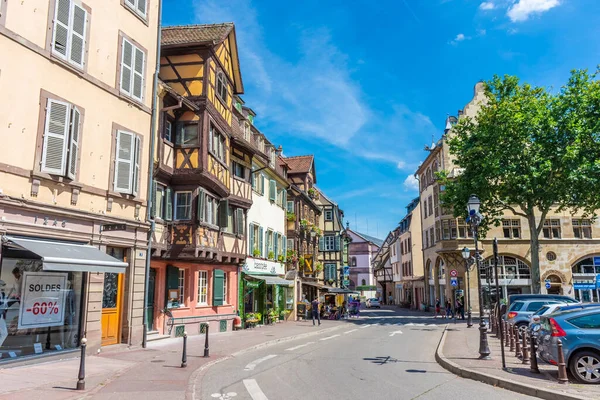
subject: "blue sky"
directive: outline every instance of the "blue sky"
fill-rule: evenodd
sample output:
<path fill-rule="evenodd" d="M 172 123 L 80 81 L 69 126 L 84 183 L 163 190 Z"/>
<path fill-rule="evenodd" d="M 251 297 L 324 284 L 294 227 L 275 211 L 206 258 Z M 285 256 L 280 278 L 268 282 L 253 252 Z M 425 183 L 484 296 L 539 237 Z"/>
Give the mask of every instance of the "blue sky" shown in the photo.
<path fill-rule="evenodd" d="M 572 68 L 594 68 L 600 61 L 600 1 L 596 0 L 325 0 L 284 1 L 206 0 L 164 0 L 163 21 L 164 25 L 235 22 L 246 103 L 257 112 L 256 126 L 274 143 L 283 146 L 285 156 L 314 154 L 316 158 L 317 185 L 341 206 L 354 229 L 383 238 L 404 217 L 406 204 L 418 194 L 412 174 L 426 154 L 422 147 L 441 136 L 447 114 L 454 115 L 472 98 L 474 84 L 495 74 L 514 74 L 535 85 L 559 88 L 566 80 Z"/>

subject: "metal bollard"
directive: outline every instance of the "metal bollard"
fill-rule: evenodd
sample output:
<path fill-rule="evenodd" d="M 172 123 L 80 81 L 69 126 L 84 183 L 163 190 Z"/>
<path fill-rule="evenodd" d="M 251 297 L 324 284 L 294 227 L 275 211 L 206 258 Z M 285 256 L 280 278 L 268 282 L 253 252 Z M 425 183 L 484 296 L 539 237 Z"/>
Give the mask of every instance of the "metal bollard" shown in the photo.
<path fill-rule="evenodd" d="M 525 330 L 524 332 L 523 330 L 522 341 L 522 356 L 523 356 L 522 360 L 522 364 L 527 364 L 530 362 L 530 358 L 528 349 L 527 330 Z"/>
<path fill-rule="evenodd" d="M 521 357 L 522 359 L 522 351 L 520 343 L 519 334 L 519 330 L 515 325 L 514 329 L 515 349 L 515 357 L 520 359 Z"/>
<path fill-rule="evenodd" d="M 515 351 L 515 348 L 514 325 L 510 324 L 509 327 L 510 346 L 509 351 Z"/>
<path fill-rule="evenodd" d="M 496 334 L 496 338 L 500 339 L 501 322 L 500 318 L 498 317 L 499 318 L 495 318 L 496 327 L 495 334 Z"/>
<path fill-rule="evenodd" d="M 505 347 L 509 347 L 510 345 L 510 325 L 508 321 L 505 321 L 505 336 L 506 340 Z"/>
<path fill-rule="evenodd" d="M 184 331 L 183 338 L 183 345 L 182 358 L 181 367 L 183 368 L 187 367 L 187 333 L 188 332 Z"/>
<path fill-rule="evenodd" d="M 489 324 L 490 322 L 490 334 L 494 334 L 495 332 L 495 317 L 494 319 L 490 313 Z"/>
<path fill-rule="evenodd" d="M 562 342 L 559 338 L 557 342 L 558 348 L 558 382 L 561 384 L 567 384 L 568 380 L 565 360 L 564 357 Z"/>
<path fill-rule="evenodd" d="M 530 337 L 531 361 L 530 364 L 530 372 L 535 373 L 540 373 L 538 366 L 537 359 L 537 334 L 533 333 Z"/>
<path fill-rule="evenodd" d="M 205 340 L 204 356 L 205 358 L 209 357 L 209 324 L 207 321 L 206 325 Z"/>
<path fill-rule="evenodd" d="M 79 369 L 77 385 L 76 386 L 76 390 L 85 390 L 85 359 L 86 353 L 87 339 L 82 337 L 81 342 L 81 348 L 80 365 Z"/>

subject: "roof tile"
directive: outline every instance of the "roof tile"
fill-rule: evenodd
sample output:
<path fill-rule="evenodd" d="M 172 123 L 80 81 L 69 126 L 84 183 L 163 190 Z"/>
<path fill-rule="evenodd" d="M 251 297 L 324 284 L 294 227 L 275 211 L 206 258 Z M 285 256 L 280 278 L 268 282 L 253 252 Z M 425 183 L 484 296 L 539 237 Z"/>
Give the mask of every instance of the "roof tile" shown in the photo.
<path fill-rule="evenodd" d="M 232 23 L 223 23 L 221 24 L 185 25 L 181 26 L 170 26 L 162 28 L 161 43 L 162 46 L 193 44 L 201 44 L 223 41 L 233 28 L 234 24 Z"/>
<path fill-rule="evenodd" d="M 313 155 L 305 155 L 307 156 L 286 157 L 285 160 L 289 167 L 289 173 L 304 173 L 309 172 L 311 167 L 313 163 L 314 157 Z"/>

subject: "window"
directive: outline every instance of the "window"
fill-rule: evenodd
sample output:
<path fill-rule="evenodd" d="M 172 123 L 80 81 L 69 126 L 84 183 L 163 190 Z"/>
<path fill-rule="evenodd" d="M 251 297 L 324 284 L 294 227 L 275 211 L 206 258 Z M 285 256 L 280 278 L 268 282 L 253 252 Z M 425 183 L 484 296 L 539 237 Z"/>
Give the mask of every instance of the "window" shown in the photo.
<path fill-rule="evenodd" d="M 237 162 L 232 160 L 231 163 L 231 173 L 235 176 L 239 178 L 245 179 L 245 167 L 241 164 Z"/>
<path fill-rule="evenodd" d="M 161 219 L 165 220 L 165 195 L 166 187 L 160 184 L 155 184 L 155 189 L 154 208 L 155 206 L 154 212 L 154 216 Z"/>
<path fill-rule="evenodd" d="M 353 267 L 356 267 L 357 265 L 357 261 L 356 257 L 352 257 L 351 259 L 351 263 Z"/>
<path fill-rule="evenodd" d="M 434 201 L 435 217 L 438 217 L 439 215 L 439 188 L 440 187 L 436 186 L 434 188 L 434 198 L 433 196 Z M 434 168 L 436 168 L 436 164 L 434 164 Z"/>
<path fill-rule="evenodd" d="M 324 265 L 324 279 L 327 280 L 337 280 L 337 271 L 336 264 L 332 263 L 328 263 Z"/>
<path fill-rule="evenodd" d="M 294 239 L 287 239 L 287 251 L 294 251 Z"/>
<path fill-rule="evenodd" d="M 407 253 L 410 253 L 411 251 L 412 246 L 411 245 L 411 240 L 410 236 L 407 240 Z"/>
<path fill-rule="evenodd" d="M 225 104 L 227 101 L 227 82 L 224 73 L 220 72 L 217 75 L 216 93 L 220 100 L 222 100 Z"/>
<path fill-rule="evenodd" d="M 179 146 L 196 146 L 199 144 L 198 135 L 198 124 L 194 123 L 179 122 L 176 126 L 176 144 Z"/>
<path fill-rule="evenodd" d="M 258 225 L 254 224 L 249 224 L 249 237 L 248 241 L 249 245 L 249 254 L 256 257 L 262 256 L 263 252 L 263 244 L 262 240 L 263 234 L 263 228 Z"/>
<path fill-rule="evenodd" d="M 431 246 L 435 245 L 435 239 L 434 232 L 434 228 L 433 227 L 431 228 L 430 229 L 429 235 L 430 237 Z"/>
<path fill-rule="evenodd" d="M 269 180 L 269 197 L 270 201 L 275 202 L 277 199 L 277 190 L 276 181 L 274 180 Z"/>
<path fill-rule="evenodd" d="M 572 221 L 574 236 L 576 238 L 585 238 L 590 239 L 592 238 L 592 234 L 591 221 L 588 219 L 573 219 Z"/>
<path fill-rule="evenodd" d="M 175 220 L 191 220 L 192 198 L 192 191 L 176 191 L 175 194 Z"/>
<path fill-rule="evenodd" d="M 324 245 L 323 250 L 326 251 L 334 251 L 335 249 L 335 239 L 336 239 L 334 235 L 328 235 L 324 236 Z"/>
<path fill-rule="evenodd" d="M 428 248 L 429 246 L 429 231 L 425 231 L 425 248 Z"/>
<path fill-rule="evenodd" d="M 498 273 L 499 279 L 531 279 L 531 275 L 529 267 L 522 261 L 514 257 L 501 255 L 498 258 Z M 494 265 L 493 256 L 483 261 L 481 265 L 482 271 L 482 279 L 486 278 L 486 274 L 490 273 L 493 277 L 494 271 Z"/>
<path fill-rule="evenodd" d="M 326 210 L 325 213 L 325 221 L 332 221 L 333 219 L 333 211 L 331 210 Z"/>
<path fill-rule="evenodd" d="M 441 239 L 441 225 L 440 221 L 435 221 L 435 238 L 438 243 Z"/>
<path fill-rule="evenodd" d="M 209 132 L 209 151 L 217 158 L 222 162 L 226 162 L 225 148 L 226 144 L 224 136 L 215 129 L 211 124 Z"/>
<path fill-rule="evenodd" d="M 266 234 L 266 245 L 267 257 L 271 259 L 272 257 L 270 256 L 272 252 L 274 254 L 273 232 L 273 231 L 269 229 Z"/>
<path fill-rule="evenodd" d="M 179 304 L 184 306 L 185 302 L 185 269 L 179 269 L 179 278 L 178 282 L 179 296 Z"/>
<path fill-rule="evenodd" d="M 432 215 L 433 213 L 433 207 L 432 196 L 429 196 L 428 199 L 428 215 Z"/>
<path fill-rule="evenodd" d="M 122 48 L 120 72 L 120 91 L 139 101 L 143 101 L 145 59 L 145 55 L 144 51 L 137 47 L 129 40 L 123 37 L 122 40 Z"/>
<path fill-rule="evenodd" d="M 365 286 L 366 284 L 366 280 L 364 279 L 361 280 L 361 285 Z"/>
<path fill-rule="evenodd" d="M 561 228 L 559 219 L 551 219 L 549 220 L 545 220 L 543 226 L 543 234 L 544 238 L 549 239 L 561 239 Z"/>
<path fill-rule="evenodd" d="M 459 218 L 457 222 L 458 228 L 458 236 L 459 238 L 463 238 L 472 237 L 472 231 L 470 227 L 464 219 L 460 218 Z"/>
<path fill-rule="evenodd" d="M 427 218 L 427 200 L 426 198 L 423 202 L 423 208 L 424 218 Z"/>
<path fill-rule="evenodd" d="M 244 139 L 249 142 L 250 142 L 251 138 L 250 131 L 250 127 L 249 123 L 245 122 L 244 123 L 243 131 L 244 137 Z"/>
<path fill-rule="evenodd" d="M 167 120 L 165 120 L 164 129 L 164 134 L 163 136 L 166 141 L 171 142 L 172 142 L 172 125 L 171 121 Z"/>
<path fill-rule="evenodd" d="M 502 223 L 504 238 L 521 238 L 521 234 L 520 219 L 515 219 L 509 220 L 503 219 Z"/>
<path fill-rule="evenodd" d="M 591 314 L 578 317 L 567 320 L 572 324 L 581 329 L 600 329 L 600 313 Z"/>
<path fill-rule="evenodd" d="M 208 276 L 208 272 L 206 271 L 198 271 L 198 304 L 206 305 L 207 303 L 207 296 Z"/>
<path fill-rule="evenodd" d="M 130 194 L 137 196 L 139 188 L 139 181 L 141 149 L 141 140 L 139 136 L 129 132 L 118 130 L 116 133 L 116 146 L 114 179 L 113 180 L 114 191 L 119 193 Z"/>
<path fill-rule="evenodd" d="M 146 19 L 147 13 L 147 0 L 125 0 L 125 4 L 135 13 L 140 16 L 144 19 Z"/>
<path fill-rule="evenodd" d="M 228 293 L 227 288 L 228 281 L 227 276 L 229 275 L 225 272 L 224 271 L 223 278 L 223 300 L 224 304 L 228 304 L 227 293 Z"/>
<path fill-rule="evenodd" d="M 74 0 L 57 0 L 54 19 L 52 46 L 52 53 L 60 58 L 77 67 L 83 70 L 85 59 L 86 39 L 88 19 L 87 11 L 79 4 L 75 4 Z"/>
<path fill-rule="evenodd" d="M 217 226 L 219 222 L 218 219 L 218 214 L 219 200 L 214 197 L 203 190 L 201 190 L 199 196 L 199 202 L 200 200 L 198 216 L 202 216 L 201 221 L 202 222 L 210 224 Z"/>
<path fill-rule="evenodd" d="M 71 179 L 76 178 L 80 153 L 81 131 L 81 111 L 76 107 L 68 103 L 52 99 L 48 99 L 46 103 L 46 114 L 44 124 L 41 166 L 41 171 L 55 175 L 65 176 Z"/>

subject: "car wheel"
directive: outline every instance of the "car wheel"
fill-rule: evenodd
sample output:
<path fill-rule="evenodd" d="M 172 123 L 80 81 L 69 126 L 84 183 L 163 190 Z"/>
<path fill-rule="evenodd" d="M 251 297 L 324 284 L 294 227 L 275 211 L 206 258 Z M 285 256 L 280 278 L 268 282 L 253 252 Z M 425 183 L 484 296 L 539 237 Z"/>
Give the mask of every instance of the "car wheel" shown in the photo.
<path fill-rule="evenodd" d="M 569 363 L 570 370 L 573 376 L 581 383 L 594 384 L 600 383 L 600 353 L 589 351 L 582 351 L 571 356 Z"/>

